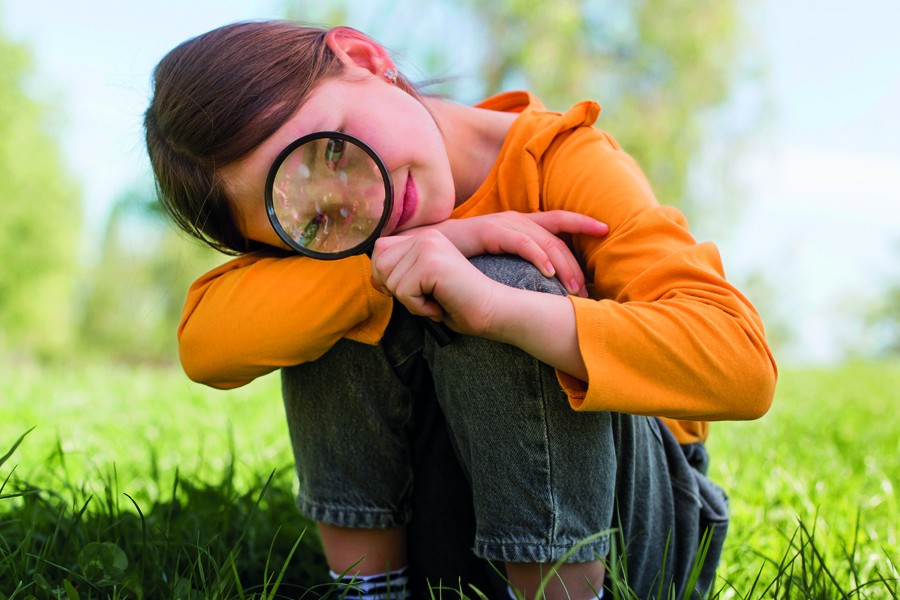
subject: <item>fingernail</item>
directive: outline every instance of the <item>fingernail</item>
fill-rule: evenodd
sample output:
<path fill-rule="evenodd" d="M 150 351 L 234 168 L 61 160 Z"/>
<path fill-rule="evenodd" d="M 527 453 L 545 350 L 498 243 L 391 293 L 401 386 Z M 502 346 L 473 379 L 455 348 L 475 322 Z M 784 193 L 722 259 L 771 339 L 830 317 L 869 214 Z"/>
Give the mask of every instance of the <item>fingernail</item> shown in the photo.
<path fill-rule="evenodd" d="M 575 294 L 579 293 L 580 287 L 576 280 L 572 279 L 573 280 L 570 280 L 568 288 L 570 293 Z"/>
<path fill-rule="evenodd" d="M 552 277 L 556 274 L 555 269 L 552 264 L 553 263 L 547 262 L 545 265 L 544 270 L 545 268 L 545 272 L 544 274 L 548 277 Z"/>

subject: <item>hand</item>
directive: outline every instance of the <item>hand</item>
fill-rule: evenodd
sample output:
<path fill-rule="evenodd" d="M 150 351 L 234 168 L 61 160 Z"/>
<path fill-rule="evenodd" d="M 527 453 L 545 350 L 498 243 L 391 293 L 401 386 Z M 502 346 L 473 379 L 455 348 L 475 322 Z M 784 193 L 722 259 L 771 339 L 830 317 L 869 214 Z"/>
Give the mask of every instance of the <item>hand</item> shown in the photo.
<path fill-rule="evenodd" d="M 523 290 L 504 285 L 489 278 L 471 264 L 453 243 L 439 231 L 431 229 L 412 235 L 387 236 L 376 241 L 372 257 L 372 283 L 378 289 L 395 297 L 413 314 L 443 321 L 456 331 L 466 335 L 483 337 L 515 345 L 540 360 L 586 381 L 587 372 L 578 344 L 574 310 L 569 299 L 558 295 Z"/>
<path fill-rule="evenodd" d="M 412 314 L 446 322 L 453 329 L 463 334 L 483 336 L 490 331 L 492 318 L 498 295 L 507 287 L 490 279 L 470 263 L 449 239 L 437 230 L 419 230 L 413 235 L 400 234 L 377 239 L 372 255 L 372 283 L 377 289 L 398 299 Z"/>
<path fill-rule="evenodd" d="M 421 231 L 437 230 L 450 240 L 465 258 L 486 254 L 510 254 L 517 255 L 530 262 L 548 277 L 556 276 L 570 293 L 587 296 L 581 267 L 569 248 L 557 234 L 579 234 L 597 236 L 606 235 L 609 230 L 608 226 L 590 217 L 569 211 L 556 210 L 547 212 L 521 213 L 510 211 L 463 219 L 450 219 L 434 225 L 404 231 L 403 235 L 418 235 Z"/>

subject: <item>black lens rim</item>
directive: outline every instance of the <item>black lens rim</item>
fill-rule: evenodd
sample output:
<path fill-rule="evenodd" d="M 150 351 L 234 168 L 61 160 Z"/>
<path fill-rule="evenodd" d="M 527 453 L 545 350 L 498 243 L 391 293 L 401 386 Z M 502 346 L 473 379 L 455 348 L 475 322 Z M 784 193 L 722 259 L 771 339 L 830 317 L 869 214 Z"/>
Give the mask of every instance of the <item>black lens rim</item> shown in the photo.
<path fill-rule="evenodd" d="M 374 150 L 359 138 L 339 131 L 322 131 L 309 134 L 294 140 L 279 153 L 269 170 L 265 186 L 265 202 L 268 219 L 279 238 L 293 250 L 303 255 L 322 260 L 336 260 L 365 253 L 369 251 L 380 236 L 392 212 L 393 198 L 393 188 L 390 174 L 384 162 Z M 368 154 L 373 160 L 381 173 L 385 188 L 385 200 L 382 215 L 374 231 L 360 243 L 348 249 L 332 253 L 315 251 L 300 245 L 284 230 L 275 213 L 273 187 L 278 170 L 286 158 L 300 145 L 322 138 L 340 139 L 355 145 Z"/>

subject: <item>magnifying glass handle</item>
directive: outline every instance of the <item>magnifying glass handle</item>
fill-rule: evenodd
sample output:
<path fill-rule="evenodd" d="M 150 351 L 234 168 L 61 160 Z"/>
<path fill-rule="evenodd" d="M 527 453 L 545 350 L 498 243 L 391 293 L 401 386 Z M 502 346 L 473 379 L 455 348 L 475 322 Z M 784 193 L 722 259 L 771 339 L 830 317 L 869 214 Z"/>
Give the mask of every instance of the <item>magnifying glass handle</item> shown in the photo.
<path fill-rule="evenodd" d="M 455 334 L 445 323 L 433 321 L 427 317 L 423 317 L 427 330 L 437 344 L 442 347 L 449 345 Z"/>

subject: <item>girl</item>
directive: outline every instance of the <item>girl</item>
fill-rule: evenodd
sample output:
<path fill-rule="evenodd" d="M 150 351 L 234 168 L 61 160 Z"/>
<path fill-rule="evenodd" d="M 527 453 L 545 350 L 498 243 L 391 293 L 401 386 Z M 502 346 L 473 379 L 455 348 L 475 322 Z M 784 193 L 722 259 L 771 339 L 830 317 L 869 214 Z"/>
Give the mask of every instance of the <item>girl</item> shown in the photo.
<path fill-rule="evenodd" d="M 627 559 L 627 581 L 640 598 L 661 582 L 682 594 L 702 536 L 712 536 L 697 591 L 704 592 L 712 581 L 727 523 L 726 498 L 705 476 L 707 420 L 759 418 L 769 408 L 777 372 L 756 310 L 725 278 L 715 246 L 694 241 L 680 212 L 659 205 L 638 167 L 608 134 L 592 127 L 600 109 L 584 101 L 563 114 L 548 111 L 529 93 L 505 93 L 471 108 L 417 93 L 381 45 L 349 27 L 321 30 L 284 22 L 253 22 L 228 25 L 183 43 L 162 59 L 154 74 L 154 94 L 145 116 L 146 138 L 162 204 L 181 228 L 218 249 L 242 255 L 199 279 L 189 292 L 179 334 L 182 363 L 191 378 L 221 388 L 235 387 L 282 366 L 286 409 L 300 479 L 299 508 L 316 521 L 332 572 L 371 579 L 365 588 L 375 594 L 400 587 L 422 556 L 453 559 L 411 533 L 432 519 L 438 507 L 421 499 L 448 493 L 440 480 L 457 466 L 441 451 L 441 417 L 466 483 L 449 486 L 465 496 L 475 532 L 456 531 L 480 558 L 503 564 L 512 589 L 531 597 L 550 564 L 566 557 L 547 591 L 549 597 L 583 598 L 601 596 L 613 536 Z M 267 175 L 280 151 L 305 134 L 337 130 L 363 140 L 381 157 L 392 177 L 395 207 L 371 255 L 326 262 L 291 255 L 268 221 L 264 200 Z M 459 334 L 448 347 L 438 347 L 396 303 L 413 314 L 444 322 Z M 428 560 L 411 574 L 435 580 L 453 573 L 433 566 Z"/>

